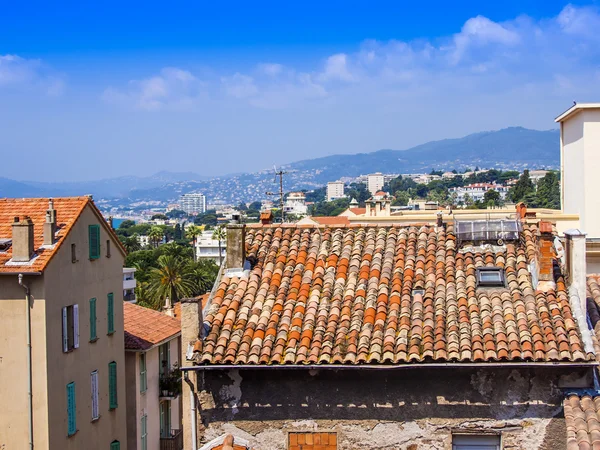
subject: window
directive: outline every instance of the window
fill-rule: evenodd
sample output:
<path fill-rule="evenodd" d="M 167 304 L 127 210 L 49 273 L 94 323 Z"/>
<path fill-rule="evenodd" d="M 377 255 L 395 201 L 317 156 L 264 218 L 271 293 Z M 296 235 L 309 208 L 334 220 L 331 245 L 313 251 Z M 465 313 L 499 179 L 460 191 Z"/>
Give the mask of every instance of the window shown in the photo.
<path fill-rule="evenodd" d="M 78 305 L 70 305 L 62 308 L 62 325 L 63 347 L 63 352 L 69 352 L 79 347 L 79 328 Z"/>
<path fill-rule="evenodd" d="M 478 287 L 505 287 L 504 271 L 500 268 L 494 267 L 481 267 L 483 268 L 478 268 L 476 274 Z"/>
<path fill-rule="evenodd" d="M 108 307 L 107 316 L 107 323 L 108 327 L 107 334 L 112 334 L 115 332 L 114 323 L 114 297 L 113 293 L 109 293 L 107 297 L 108 302 L 107 309 Z"/>
<path fill-rule="evenodd" d="M 89 314 L 90 318 L 90 342 L 93 342 L 97 340 L 97 329 L 96 324 L 97 326 L 96 303 L 96 298 L 91 298 L 89 301 L 90 310 Z"/>
<path fill-rule="evenodd" d="M 72 243 L 74 244 L 71 244 L 71 257 L 72 263 L 76 263 L 78 261 L 77 259 L 76 244 Z"/>
<path fill-rule="evenodd" d="M 109 363 L 108 367 L 109 379 L 109 407 L 111 410 L 118 408 L 117 389 L 117 363 L 113 361 Z"/>
<path fill-rule="evenodd" d="M 91 385 L 92 407 L 92 420 L 96 420 L 100 417 L 99 412 L 99 404 L 98 381 L 98 371 L 96 370 L 91 373 Z"/>
<path fill-rule="evenodd" d="M 288 449 L 317 450 L 315 449 L 332 450 L 337 450 L 337 432 L 290 432 L 288 435 Z"/>
<path fill-rule="evenodd" d="M 66 385 L 67 395 L 67 404 L 68 426 L 68 436 L 74 435 L 77 431 L 76 426 L 76 411 L 75 388 L 75 384 L 76 383 L 72 382 Z"/>
<path fill-rule="evenodd" d="M 110 446 L 110 450 L 120 450 L 120 442 L 116 440 L 112 442 Z"/>
<path fill-rule="evenodd" d="M 94 260 L 100 258 L 100 226 L 96 224 L 88 226 L 89 242 L 89 259 Z"/>
<path fill-rule="evenodd" d="M 159 346 L 159 376 L 162 377 L 168 374 L 170 370 L 170 346 L 169 342 L 166 343 Z"/>
<path fill-rule="evenodd" d="M 111 251 L 110 240 L 106 240 L 106 257 L 109 258 L 111 257 Z"/>
<path fill-rule="evenodd" d="M 147 450 L 147 416 L 148 415 L 144 414 L 141 419 L 141 450 Z"/>
<path fill-rule="evenodd" d="M 171 402 L 167 400 L 160 403 L 160 438 L 166 438 L 171 437 Z"/>
<path fill-rule="evenodd" d="M 139 363 L 140 365 L 140 392 L 146 392 L 147 388 L 147 379 L 146 358 L 146 353 L 140 353 Z"/>
<path fill-rule="evenodd" d="M 453 435 L 453 443 L 452 450 L 500 450 L 500 436 L 484 435 L 476 436 L 478 435 Z"/>

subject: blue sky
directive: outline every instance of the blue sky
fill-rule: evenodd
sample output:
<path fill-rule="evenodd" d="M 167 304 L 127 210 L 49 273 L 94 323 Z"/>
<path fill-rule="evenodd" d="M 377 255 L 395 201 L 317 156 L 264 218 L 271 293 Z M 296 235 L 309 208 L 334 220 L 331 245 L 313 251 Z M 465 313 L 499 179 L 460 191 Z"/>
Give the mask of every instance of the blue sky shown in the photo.
<path fill-rule="evenodd" d="M 4 177 L 58 181 L 85 180 L 124 175 L 147 175 L 160 170 L 194 171 L 207 176 L 243 171 L 252 171 L 301 159 L 337 153 L 368 152 L 383 148 L 403 149 L 426 141 L 517 125 L 540 129 L 554 128 L 553 118 L 575 101 L 598 101 L 600 70 L 600 11 L 598 2 L 571 3 L 551 1 L 461 2 L 396 2 L 180 2 L 145 2 L 105 2 L 93 5 L 88 2 L 14 2 L 3 6 L 0 22 L 0 147 Z"/>

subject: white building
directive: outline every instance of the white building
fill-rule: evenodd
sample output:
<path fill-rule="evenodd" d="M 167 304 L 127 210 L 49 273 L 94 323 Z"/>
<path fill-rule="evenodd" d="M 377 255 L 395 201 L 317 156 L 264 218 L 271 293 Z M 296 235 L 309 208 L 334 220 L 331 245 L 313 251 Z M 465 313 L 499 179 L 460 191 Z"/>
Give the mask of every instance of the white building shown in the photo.
<path fill-rule="evenodd" d="M 199 193 L 188 193 L 180 196 L 180 201 L 181 209 L 188 214 L 200 214 L 206 212 L 206 198 L 203 194 Z"/>
<path fill-rule="evenodd" d="M 336 181 L 332 182 L 328 182 L 327 187 L 327 201 L 331 201 L 337 199 L 345 197 L 344 190 L 344 182 L 340 181 Z"/>
<path fill-rule="evenodd" d="M 450 188 L 449 191 L 456 194 L 456 201 L 460 203 L 464 202 L 467 194 L 473 202 L 478 201 L 483 201 L 485 194 L 488 190 L 497 190 L 500 194 L 500 198 L 504 200 L 509 190 L 508 186 L 486 183 L 475 183 L 461 187 Z"/>
<path fill-rule="evenodd" d="M 123 300 L 132 303 L 136 303 L 137 300 L 135 295 L 136 281 L 135 276 L 136 268 L 123 268 Z"/>
<path fill-rule="evenodd" d="M 381 171 L 373 174 L 369 174 L 367 178 L 367 187 L 370 193 L 374 195 L 383 188 L 385 182 L 385 178 Z"/>
<path fill-rule="evenodd" d="M 292 214 L 298 216 L 305 216 L 307 213 L 307 206 L 305 202 L 305 196 L 303 192 L 291 192 L 288 196 L 284 204 L 284 214 Z"/>
<path fill-rule="evenodd" d="M 197 236 L 196 245 L 196 256 L 197 260 L 213 260 L 218 265 L 220 264 L 219 247 L 219 241 L 212 238 L 214 230 L 208 230 Z M 221 256 L 224 260 L 226 253 L 226 243 L 224 239 L 221 243 Z"/>

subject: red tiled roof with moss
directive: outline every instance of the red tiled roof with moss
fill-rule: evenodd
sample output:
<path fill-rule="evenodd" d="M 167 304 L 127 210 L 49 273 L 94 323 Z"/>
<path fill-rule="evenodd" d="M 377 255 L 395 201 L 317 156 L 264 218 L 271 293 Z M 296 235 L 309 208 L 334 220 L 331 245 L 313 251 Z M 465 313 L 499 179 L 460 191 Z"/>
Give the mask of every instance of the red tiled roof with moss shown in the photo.
<path fill-rule="evenodd" d="M 181 325 L 180 320 L 169 316 L 161 312 L 126 302 L 123 302 L 124 314 L 124 323 L 125 345 L 125 350 L 146 350 L 158 344 L 176 336 L 181 332 Z"/>
<path fill-rule="evenodd" d="M 257 256 L 258 263 L 247 278 L 223 277 L 204 316 L 209 332 L 199 349 L 199 364 L 393 364 L 443 362 L 593 361 L 595 355 L 585 352 L 580 333 L 572 313 L 563 277 L 558 277 L 555 289 L 544 292 L 534 290 L 528 265 L 538 254 L 538 234 L 537 226 L 525 225 L 521 243 L 509 243 L 504 250 L 459 252 L 451 223 L 446 230 L 428 226 L 350 226 L 335 228 L 277 226 L 248 228 L 246 235 L 247 255 Z M 507 288 L 476 288 L 476 267 L 504 267 Z"/>
<path fill-rule="evenodd" d="M 43 248 L 43 225 L 45 221 L 45 216 L 49 206 L 49 198 L 25 198 L 21 199 L 5 198 L 0 198 L 0 239 L 12 239 L 12 226 L 15 216 L 21 218 L 30 217 L 34 225 L 34 248 L 36 257 L 31 264 L 23 265 L 7 266 L 6 264 L 12 257 L 12 247 L 6 252 L 0 253 L 0 272 L 16 273 L 25 271 L 32 272 L 42 272 L 48 263 L 60 247 L 64 239 L 74 225 L 86 206 L 90 205 L 98 217 L 99 222 L 105 223 L 104 219 L 89 196 L 77 197 L 53 198 L 54 209 L 56 210 L 57 222 L 56 243 L 53 248 Z M 120 242 L 112 230 L 105 224 L 106 229 L 112 234 L 117 245 L 125 255 L 125 252 Z"/>

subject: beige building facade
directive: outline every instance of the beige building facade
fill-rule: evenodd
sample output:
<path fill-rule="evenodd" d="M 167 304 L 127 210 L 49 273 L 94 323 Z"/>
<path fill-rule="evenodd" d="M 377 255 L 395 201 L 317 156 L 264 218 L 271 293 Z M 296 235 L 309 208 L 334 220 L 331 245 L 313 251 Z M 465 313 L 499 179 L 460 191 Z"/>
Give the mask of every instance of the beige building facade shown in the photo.
<path fill-rule="evenodd" d="M 126 449 L 125 392 L 125 374 L 122 296 L 122 268 L 125 254 L 117 239 L 89 197 L 55 199 L 52 203 L 47 199 L 0 199 L 0 240 L 3 244 L 0 251 L 0 315 L 3 324 L 0 334 L 0 445 L 9 450 L 25 448 L 72 450 L 87 448 L 114 450 Z M 31 371 L 28 367 L 27 329 L 31 329 Z M 29 432 L 29 385 L 32 399 L 31 417 L 32 436 Z M 28 300 L 31 326 L 28 326 Z"/>

